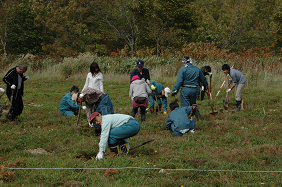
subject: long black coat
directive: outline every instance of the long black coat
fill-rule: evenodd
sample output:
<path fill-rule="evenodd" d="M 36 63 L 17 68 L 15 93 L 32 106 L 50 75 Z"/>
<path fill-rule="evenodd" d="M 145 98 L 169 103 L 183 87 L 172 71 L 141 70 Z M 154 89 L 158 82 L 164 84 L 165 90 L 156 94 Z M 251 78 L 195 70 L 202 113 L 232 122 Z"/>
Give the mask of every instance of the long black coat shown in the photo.
<path fill-rule="evenodd" d="M 18 74 L 15 66 L 14 68 L 10 69 L 4 77 L 3 80 L 7 85 L 6 92 L 7 97 L 10 99 L 12 92 L 11 87 L 13 84 L 17 87 L 16 88 L 13 95 L 15 99 L 19 96 L 23 96 L 24 84 L 25 79 L 26 81 L 26 77 L 22 74 Z M 18 84 L 18 75 L 20 75 L 22 77 L 21 88 L 19 89 L 17 89 L 19 85 Z"/>

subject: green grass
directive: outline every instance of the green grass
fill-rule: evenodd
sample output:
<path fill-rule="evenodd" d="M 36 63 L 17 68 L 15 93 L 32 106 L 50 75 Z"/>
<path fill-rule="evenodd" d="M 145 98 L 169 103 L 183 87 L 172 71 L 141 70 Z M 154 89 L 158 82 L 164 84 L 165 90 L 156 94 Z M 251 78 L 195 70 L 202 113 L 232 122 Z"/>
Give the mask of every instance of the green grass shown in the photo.
<path fill-rule="evenodd" d="M 231 113 L 235 106 L 234 94 L 230 94 L 229 113 L 223 109 L 222 101 L 226 97 L 224 88 L 216 99 L 212 100 L 214 107 L 220 114 L 215 118 L 208 117 L 211 110 L 208 99 L 197 103 L 204 120 L 198 121 L 194 134 L 187 134 L 181 138 L 173 137 L 170 131 L 165 129 L 166 115 L 147 114 L 147 119 L 141 126 L 140 133 L 130 139 L 130 145 L 133 146 L 155 137 L 153 142 L 132 151 L 132 156 L 111 158 L 107 147 L 105 159 L 96 162 L 95 157 L 98 152 L 99 137 L 95 136 L 94 130 L 88 126 L 85 110 L 83 111 L 80 120 L 81 130 L 79 134 L 74 129 L 77 117 L 63 117 L 59 110 L 60 101 L 73 85 L 77 85 L 82 90 L 87 72 L 77 74 L 66 79 L 54 72 L 35 72 L 29 71 L 25 74 L 31 76 L 30 80 L 25 82 L 25 91 L 23 99 L 25 107 L 21 116 L 22 122 L 11 122 L 6 120 L 3 115 L 0 119 L 1 123 L 0 128 L 1 133 L 0 144 L 0 164 L 5 166 L 4 172 L 16 172 L 8 177 L 0 178 L 0 184 L 4 186 L 69 186 L 73 185 L 84 186 L 200 186 L 282 186 L 282 173 L 272 172 L 258 172 L 261 171 L 282 171 L 281 107 L 282 103 L 281 85 L 282 75 L 276 74 L 272 80 L 273 75 L 262 72 L 255 75 L 248 83 L 242 95 L 245 110 L 239 113 Z M 131 114 L 131 101 L 128 96 L 129 88 L 129 74 L 104 74 L 104 87 L 113 102 L 115 113 Z M 178 169 L 195 169 L 193 170 L 167 170 L 163 173 L 159 173 L 160 169 L 117 169 L 119 173 L 103 176 L 106 171 L 105 169 L 90 169 L 10 170 L 8 162 L 14 163 L 18 161 L 23 161 L 14 168 L 115 168 L 128 167 Z M 213 94 L 214 98 L 225 76 L 218 69 L 214 69 Z M 177 77 L 168 77 L 156 76 L 153 72 L 152 77 L 172 89 Z M 33 154 L 25 150 L 39 148 L 46 150 L 50 154 Z M 0 101 L 8 105 L 7 97 L 3 95 Z M 245 69 L 245 74 L 252 75 L 251 71 Z M 168 103 L 174 100 L 170 95 Z M 257 171 L 257 172 L 240 172 L 242 171 Z M 262 108 L 265 107 L 265 115 Z M 2 87 L 6 88 L 3 82 Z M 218 68 L 221 66 L 213 65 Z"/>

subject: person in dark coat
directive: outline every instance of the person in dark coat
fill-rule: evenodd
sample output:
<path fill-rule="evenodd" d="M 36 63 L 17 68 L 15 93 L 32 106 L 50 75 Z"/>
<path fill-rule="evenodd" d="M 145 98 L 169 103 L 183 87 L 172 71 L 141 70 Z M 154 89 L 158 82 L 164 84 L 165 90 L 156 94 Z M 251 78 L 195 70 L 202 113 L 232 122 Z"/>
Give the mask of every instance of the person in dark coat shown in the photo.
<path fill-rule="evenodd" d="M 149 70 L 146 68 L 144 68 L 144 61 L 140 60 L 138 60 L 137 63 L 137 69 L 134 69 L 131 74 L 130 79 L 130 84 L 132 81 L 133 76 L 138 75 L 141 80 L 143 80 L 149 84 L 150 84 L 150 77 Z"/>
<path fill-rule="evenodd" d="M 20 65 L 10 69 L 4 77 L 3 80 L 7 85 L 6 92 L 7 97 L 11 102 L 11 98 L 13 97 L 12 104 L 11 108 L 6 116 L 9 120 L 14 121 L 18 115 L 19 116 L 22 112 L 24 107 L 22 98 L 24 89 L 24 81 L 30 79 L 29 76 L 25 76 L 23 75 L 27 70 L 27 66 L 25 65 Z"/>

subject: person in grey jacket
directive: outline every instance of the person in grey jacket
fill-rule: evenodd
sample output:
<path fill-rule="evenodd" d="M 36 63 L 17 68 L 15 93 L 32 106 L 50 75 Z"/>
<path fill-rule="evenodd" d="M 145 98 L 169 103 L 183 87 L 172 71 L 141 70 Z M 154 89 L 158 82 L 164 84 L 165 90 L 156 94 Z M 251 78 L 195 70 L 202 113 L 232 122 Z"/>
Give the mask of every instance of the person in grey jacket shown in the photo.
<path fill-rule="evenodd" d="M 235 112 L 236 112 L 240 111 L 241 107 L 242 100 L 241 95 L 242 92 L 244 88 L 246 83 L 246 79 L 244 75 L 239 71 L 235 69 L 231 68 L 230 67 L 228 64 L 224 64 L 222 67 L 223 72 L 227 75 L 228 73 L 231 76 L 233 83 L 232 87 L 227 90 L 226 92 L 230 92 L 235 86 L 235 91 L 236 107 Z"/>
<path fill-rule="evenodd" d="M 139 76 L 138 75 L 134 75 L 131 80 L 132 82 L 130 85 L 130 89 L 129 96 L 132 100 L 132 107 L 131 116 L 135 118 L 135 116 L 138 110 L 139 107 L 141 111 L 141 122 L 145 121 L 146 115 L 146 109 L 148 106 L 148 96 L 152 95 L 151 94 L 151 90 L 148 85 L 144 80 L 140 80 Z"/>

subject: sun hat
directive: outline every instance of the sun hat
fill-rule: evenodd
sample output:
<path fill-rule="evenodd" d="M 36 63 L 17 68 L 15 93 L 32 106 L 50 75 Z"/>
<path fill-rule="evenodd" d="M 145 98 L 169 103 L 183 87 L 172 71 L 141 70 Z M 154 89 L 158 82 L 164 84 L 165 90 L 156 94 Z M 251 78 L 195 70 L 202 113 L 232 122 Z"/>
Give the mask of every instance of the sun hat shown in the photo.
<path fill-rule="evenodd" d="M 131 81 L 134 82 L 132 81 L 136 80 L 141 78 L 137 75 L 136 75 L 132 77 Z"/>
<path fill-rule="evenodd" d="M 74 93 L 71 98 L 74 103 L 75 101 L 76 106 L 77 105 L 77 101 L 78 93 Z"/>
<path fill-rule="evenodd" d="M 99 115 L 101 113 L 95 112 L 91 114 L 90 119 L 90 123 L 92 123 L 92 121 L 95 117 Z"/>
<path fill-rule="evenodd" d="M 164 89 L 165 93 L 165 97 L 168 97 L 169 93 L 171 93 L 171 90 L 167 87 Z"/>

